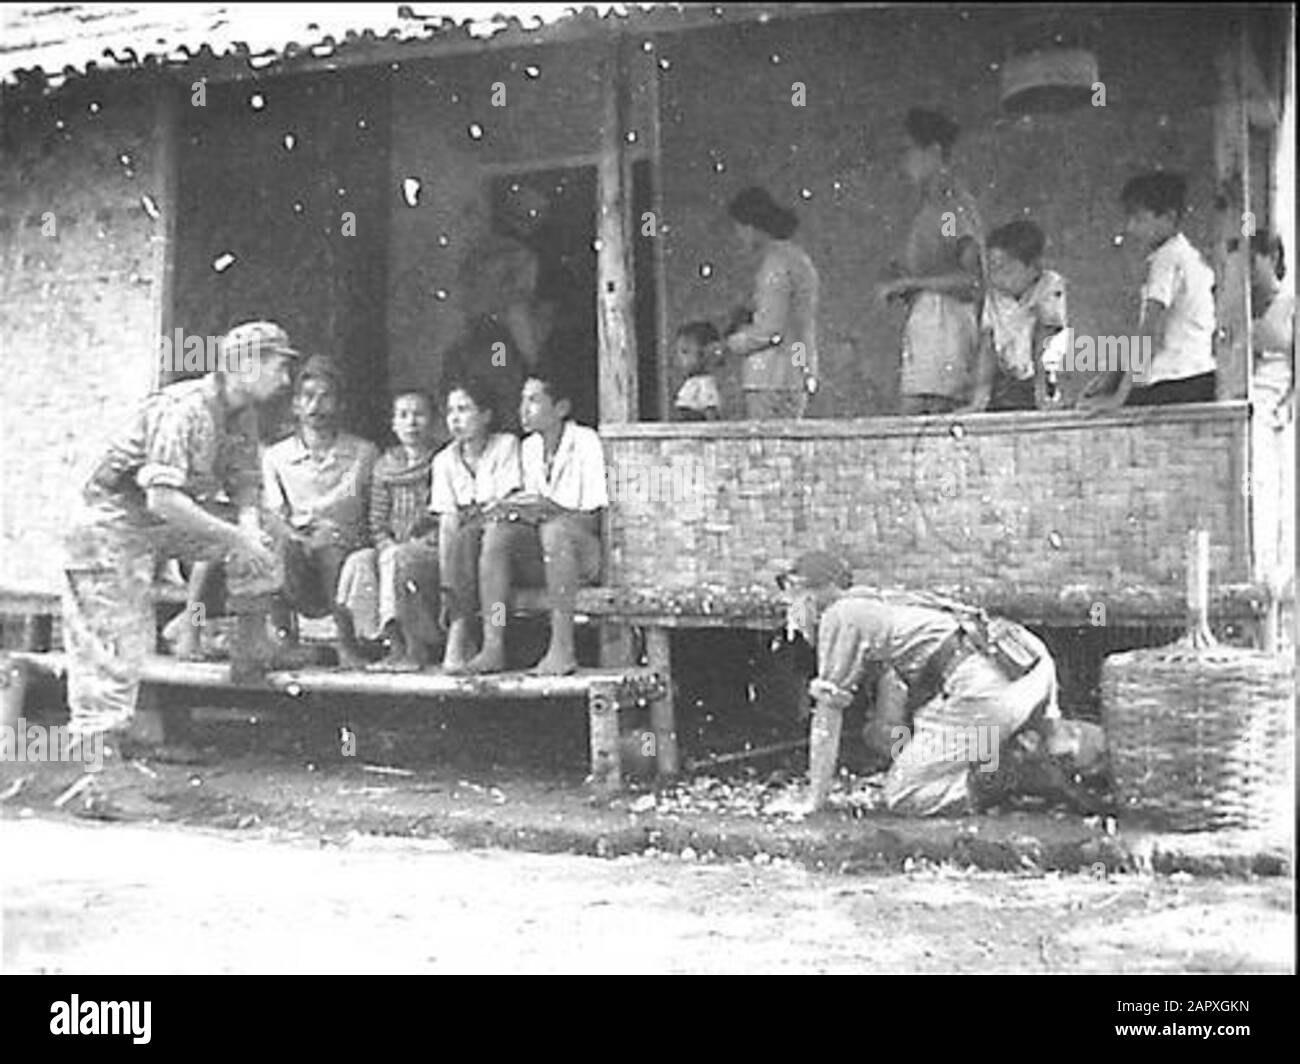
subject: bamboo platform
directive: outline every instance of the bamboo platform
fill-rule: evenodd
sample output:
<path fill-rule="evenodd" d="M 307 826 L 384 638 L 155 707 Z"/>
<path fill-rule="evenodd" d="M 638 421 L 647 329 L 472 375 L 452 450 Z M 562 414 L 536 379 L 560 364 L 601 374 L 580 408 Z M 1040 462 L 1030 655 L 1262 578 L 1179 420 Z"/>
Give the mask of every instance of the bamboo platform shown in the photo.
<path fill-rule="evenodd" d="M 676 774 L 676 732 L 665 678 L 653 669 L 638 667 L 580 669 L 568 676 L 538 676 L 519 671 L 477 676 L 453 676 L 437 672 L 389 673 L 321 667 L 270 672 L 254 684 L 235 684 L 229 662 L 191 662 L 160 655 L 147 655 L 140 676 L 146 687 L 171 686 L 240 692 L 273 691 L 294 699 L 317 693 L 463 701 L 496 700 L 521 701 L 576 698 L 586 699 L 590 730 L 591 782 L 598 791 L 609 792 L 622 788 L 619 709 L 628 705 L 649 705 L 656 738 L 656 760 L 660 776 Z M 60 652 L 5 651 L 6 656 L 37 671 L 60 676 L 67 672 L 67 654 Z"/>

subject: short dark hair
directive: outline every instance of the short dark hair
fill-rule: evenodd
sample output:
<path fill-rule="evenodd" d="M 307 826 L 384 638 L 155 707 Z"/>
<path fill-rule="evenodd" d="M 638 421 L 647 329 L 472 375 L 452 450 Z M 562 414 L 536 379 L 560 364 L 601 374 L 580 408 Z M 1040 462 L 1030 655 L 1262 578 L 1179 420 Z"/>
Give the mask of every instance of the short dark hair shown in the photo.
<path fill-rule="evenodd" d="M 987 248 L 998 248 L 1009 253 L 1022 263 L 1028 266 L 1036 264 L 1041 258 L 1045 247 L 1045 237 L 1040 227 L 1029 219 L 1018 219 L 997 228 L 988 236 Z"/>
<path fill-rule="evenodd" d="M 452 380 L 446 388 L 444 404 L 456 390 L 464 392 L 480 410 L 491 413 L 494 424 L 499 416 L 500 397 L 496 389 L 487 381 L 480 377 L 466 377 Z"/>
<path fill-rule="evenodd" d="M 919 147 L 924 149 L 936 145 L 940 147 L 945 158 L 948 156 L 960 133 L 960 126 L 952 119 L 941 112 L 923 108 L 912 108 L 907 112 L 905 126 L 908 136 Z"/>
<path fill-rule="evenodd" d="M 1251 238 L 1252 254 L 1261 255 L 1273 260 L 1275 275 L 1279 281 L 1284 279 L 1286 272 L 1284 246 L 1280 236 L 1272 232 L 1258 231 Z"/>
<path fill-rule="evenodd" d="M 751 186 L 736 194 L 730 202 L 728 212 L 736 222 L 756 228 L 776 239 L 787 239 L 798 229 L 798 219 L 794 212 L 779 205 L 763 187 Z"/>
<path fill-rule="evenodd" d="M 1186 179 L 1180 174 L 1158 171 L 1134 176 L 1124 185 L 1120 196 L 1121 202 L 1126 212 L 1131 214 L 1140 209 L 1146 209 L 1157 215 L 1171 214 L 1178 219 L 1185 210 L 1186 196 Z"/>
<path fill-rule="evenodd" d="M 327 381 L 341 398 L 344 387 L 343 373 L 337 363 L 327 356 L 313 355 L 303 361 L 294 382 L 294 396 L 298 395 L 306 381 L 313 379 Z"/>
<path fill-rule="evenodd" d="M 567 401 L 572 405 L 573 397 L 571 388 L 557 375 L 552 372 L 541 370 L 537 372 L 530 373 L 526 379 L 535 380 L 542 384 L 553 403 L 557 404 L 563 401 Z"/>
<path fill-rule="evenodd" d="M 676 336 L 689 338 L 702 347 L 706 347 L 721 340 L 721 335 L 716 327 L 711 322 L 700 320 L 686 323 L 679 327 Z"/>
<path fill-rule="evenodd" d="M 417 397 L 424 401 L 431 412 L 436 412 L 437 406 L 431 393 L 422 388 L 415 387 L 395 389 L 392 394 L 392 405 L 396 405 L 397 400 L 407 397 Z"/>

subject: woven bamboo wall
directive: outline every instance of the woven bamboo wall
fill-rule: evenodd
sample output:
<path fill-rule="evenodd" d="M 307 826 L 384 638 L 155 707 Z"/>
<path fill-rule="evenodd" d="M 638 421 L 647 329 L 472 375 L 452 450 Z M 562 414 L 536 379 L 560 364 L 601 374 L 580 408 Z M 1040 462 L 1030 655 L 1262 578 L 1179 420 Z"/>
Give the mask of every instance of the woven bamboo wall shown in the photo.
<path fill-rule="evenodd" d="M 62 533 L 104 435 L 129 411 L 131 402 L 150 391 L 157 348 L 160 276 L 153 242 L 161 238 L 163 222 L 146 211 L 146 195 L 159 211 L 169 210 L 155 166 L 154 101 L 149 83 L 140 80 L 126 90 L 89 81 L 75 85 L 58 98 L 6 99 L 0 123 L 5 139 L 0 188 L 0 363 L 4 376 L 0 402 L 0 586 L 55 591 L 61 586 Z"/>
<path fill-rule="evenodd" d="M 876 581 L 911 586 L 960 585 L 999 582 L 1026 588 L 1182 586 L 1185 532 L 1198 524 L 1210 531 L 1214 582 L 1246 582 L 1250 573 L 1243 474 L 1248 439 L 1245 406 L 1226 405 L 1129 412 L 1092 420 L 1069 414 L 981 415 L 958 424 L 949 419 L 697 425 L 627 425 L 602 428 L 611 471 L 610 585 L 684 588 L 708 582 L 737 587 L 769 582 L 774 565 L 813 548 L 836 548 Z"/>

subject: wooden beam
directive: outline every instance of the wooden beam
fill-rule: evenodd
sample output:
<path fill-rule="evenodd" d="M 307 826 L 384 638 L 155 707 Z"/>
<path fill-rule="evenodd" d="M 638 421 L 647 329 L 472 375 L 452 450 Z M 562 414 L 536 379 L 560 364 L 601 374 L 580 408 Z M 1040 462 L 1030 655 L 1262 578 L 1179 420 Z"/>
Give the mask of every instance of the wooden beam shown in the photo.
<path fill-rule="evenodd" d="M 180 132 L 180 86 L 168 77 L 154 78 L 153 92 L 155 103 L 150 173 L 151 185 L 149 192 L 161 217 L 151 218 L 154 232 L 150 235 L 153 285 L 151 289 L 157 338 L 171 337 L 174 321 L 174 303 L 176 240 L 178 213 L 178 143 Z M 153 391 L 175 378 L 175 371 L 164 372 L 155 339 L 151 383 Z"/>
<path fill-rule="evenodd" d="M 613 42 L 606 59 L 598 173 L 597 237 L 599 242 L 597 287 L 599 416 L 600 424 L 621 423 L 637 419 L 637 367 L 634 304 L 635 292 L 631 257 L 630 208 L 630 187 L 625 138 L 628 106 L 626 42 L 620 37 Z"/>
<path fill-rule="evenodd" d="M 662 136 L 662 106 L 660 86 L 661 69 L 656 54 L 652 53 L 641 69 L 646 70 L 647 115 L 650 126 L 650 154 L 652 210 L 655 216 L 655 235 L 652 242 L 653 266 L 656 294 L 656 353 L 658 393 L 657 402 L 659 419 L 669 421 L 672 396 L 670 385 L 673 369 L 670 356 L 671 340 L 669 328 L 665 225 L 667 218 L 664 195 Z"/>
<path fill-rule="evenodd" d="M 1217 397 L 1221 400 L 1250 399 L 1250 342 L 1251 320 L 1250 293 L 1250 239 L 1254 221 L 1250 208 L 1248 132 L 1245 77 L 1247 43 L 1244 20 L 1233 16 L 1216 59 L 1218 90 L 1213 119 L 1214 155 L 1217 184 L 1218 235 L 1214 254 L 1216 278 L 1216 359 L 1218 371 Z"/>
<path fill-rule="evenodd" d="M 270 672 L 254 688 L 276 690 L 294 697 L 307 694 L 370 694 L 397 697 L 528 699 L 585 697 L 595 685 L 622 685 L 649 700 L 658 690 L 662 680 L 647 669 L 634 667 L 618 669 L 583 669 L 564 677 L 536 676 L 518 671 L 478 676 L 452 676 L 434 672 L 406 673 L 377 673 L 324 667 Z M 165 655 L 147 655 L 142 663 L 141 678 L 143 683 L 214 689 L 231 687 L 229 662 L 185 662 Z M 66 652 L 36 653 L 13 651 L 9 657 L 29 663 L 39 671 L 63 675 L 67 669 Z"/>
<path fill-rule="evenodd" d="M 649 627 L 646 631 L 648 667 L 663 678 L 665 688 L 663 696 L 653 701 L 650 708 L 651 724 L 655 736 L 657 772 L 660 778 L 674 777 L 679 771 L 679 756 L 675 714 L 675 697 L 671 651 L 671 632 L 662 627 Z"/>

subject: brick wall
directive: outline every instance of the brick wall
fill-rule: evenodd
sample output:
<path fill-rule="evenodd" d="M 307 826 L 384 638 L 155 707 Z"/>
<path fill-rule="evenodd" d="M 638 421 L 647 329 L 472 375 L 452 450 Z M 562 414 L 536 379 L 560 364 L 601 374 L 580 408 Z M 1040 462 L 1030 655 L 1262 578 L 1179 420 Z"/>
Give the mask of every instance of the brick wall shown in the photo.
<path fill-rule="evenodd" d="M 0 408 L 0 586 L 57 591 L 62 565 L 60 536 L 104 437 L 132 402 L 151 388 L 157 346 L 160 278 L 153 246 L 163 226 L 146 211 L 142 197 L 151 196 L 159 211 L 170 210 L 154 162 L 154 101 L 149 84 L 138 79 L 130 88 L 82 82 L 55 99 L 23 99 L 8 94 L 3 103 L 4 165 L 0 167 L 0 361 L 4 376 Z"/>
<path fill-rule="evenodd" d="M 1075 583 L 1117 589 L 1130 585 L 1182 587 L 1186 530 L 1199 525 L 1210 530 L 1214 583 L 1246 582 L 1250 572 L 1243 475 L 1247 444 L 1246 408 L 1237 405 L 1127 412 L 1100 419 L 1044 414 L 976 416 L 956 425 L 947 419 L 696 425 L 636 425 L 604 427 L 612 495 L 609 584 L 685 588 L 704 582 L 741 587 L 770 581 L 774 565 L 815 547 L 840 550 L 875 582 L 910 586 L 994 583 L 1054 591 Z"/>

